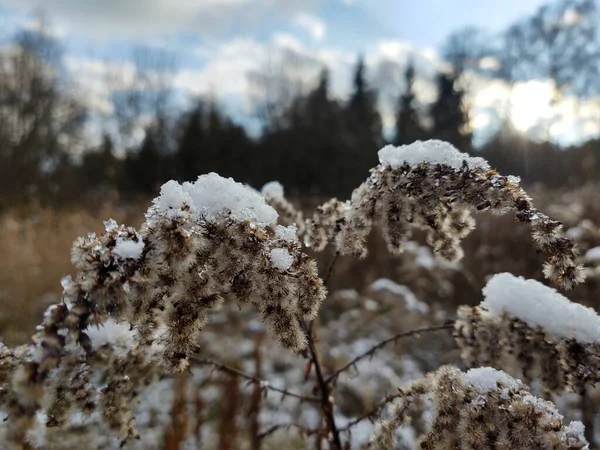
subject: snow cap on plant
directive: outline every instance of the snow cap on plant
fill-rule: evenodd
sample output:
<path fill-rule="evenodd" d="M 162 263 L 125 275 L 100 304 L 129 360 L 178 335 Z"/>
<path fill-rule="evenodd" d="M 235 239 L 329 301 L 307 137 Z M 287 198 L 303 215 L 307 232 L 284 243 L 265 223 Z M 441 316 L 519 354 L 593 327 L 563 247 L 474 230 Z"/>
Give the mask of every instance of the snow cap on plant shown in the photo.
<path fill-rule="evenodd" d="M 419 439 L 418 448 L 423 449 L 451 448 L 456 449 L 473 449 L 490 448 L 512 450 L 528 450 L 536 448 L 569 449 L 587 449 L 588 445 L 583 434 L 584 428 L 580 421 L 564 425 L 562 416 L 552 403 L 533 396 L 525 384 L 503 372 L 489 367 L 483 367 L 463 372 L 454 367 L 444 366 L 400 391 L 402 395 L 391 405 L 388 416 L 377 423 L 368 445 L 374 450 L 388 450 L 397 447 L 396 429 L 408 423 L 410 407 L 421 402 L 424 396 L 432 401 L 432 415 L 430 428 Z"/>
<path fill-rule="evenodd" d="M 582 392 L 586 385 L 596 383 L 600 378 L 600 318 L 594 310 L 572 302 L 553 289 L 533 280 L 529 280 L 506 273 L 493 275 L 483 290 L 484 301 L 477 307 L 460 306 L 455 327 L 455 338 L 462 351 L 462 357 L 469 366 L 493 364 L 506 370 L 517 370 L 516 374 L 529 382 L 539 378 L 547 390 L 554 393 L 567 391 Z"/>
<path fill-rule="evenodd" d="M 409 239 L 414 229 L 419 228 L 427 231 L 427 241 L 436 253 L 448 260 L 459 260 L 462 256 L 461 241 L 475 227 L 470 211 L 490 211 L 501 214 L 514 211 L 519 222 L 530 226 L 533 240 L 547 258 L 544 268 L 545 276 L 562 288 L 570 289 L 583 280 L 582 267 L 575 263 L 574 244 L 562 234 L 562 225 L 536 210 L 527 195 L 520 187 L 518 178 L 497 174 L 484 159 L 461 153 L 449 143 L 431 140 L 398 147 L 386 146 L 379 152 L 380 164 L 372 170 L 369 178 L 353 192 L 350 200 L 343 203 L 334 199 L 320 207 L 307 225 L 307 242 L 320 251 L 329 243 L 334 243 L 338 252 L 362 257 L 367 254 L 366 239 L 375 223 L 380 225 L 390 253 L 401 253 L 405 242 Z"/>

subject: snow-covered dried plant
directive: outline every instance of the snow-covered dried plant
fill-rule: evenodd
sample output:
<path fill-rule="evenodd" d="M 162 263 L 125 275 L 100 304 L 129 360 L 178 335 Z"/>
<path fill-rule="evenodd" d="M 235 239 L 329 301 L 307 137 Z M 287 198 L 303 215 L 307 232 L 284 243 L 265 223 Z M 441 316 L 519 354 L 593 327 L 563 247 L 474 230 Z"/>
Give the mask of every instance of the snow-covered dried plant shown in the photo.
<path fill-rule="evenodd" d="M 475 226 L 469 211 L 492 211 L 501 215 L 514 210 L 517 221 L 530 226 L 533 239 L 547 258 L 544 268 L 544 276 L 566 289 L 570 289 L 582 281 L 582 269 L 575 261 L 573 243 L 563 235 L 561 223 L 551 219 L 534 208 L 530 198 L 519 186 L 519 178 L 499 175 L 483 158 L 466 156 L 449 144 L 441 141 L 418 141 L 410 145 L 398 147 L 387 146 L 379 151 L 380 164 L 371 171 L 371 176 L 354 191 L 350 200 L 342 203 L 335 198 L 319 207 L 314 217 L 307 221 L 305 243 L 321 251 L 329 243 L 334 243 L 337 252 L 361 257 L 367 255 L 366 238 L 374 224 L 381 225 L 389 251 L 396 254 L 403 252 L 403 244 L 410 238 L 413 228 L 426 229 L 428 242 L 439 255 L 448 260 L 459 260 L 462 256 L 461 241 Z"/>
<path fill-rule="evenodd" d="M 150 207 L 139 230 L 107 220 L 104 233 L 77 238 L 70 254 L 77 273 L 62 280 L 63 294 L 61 302 L 49 308 L 30 345 L 11 349 L 0 344 L 0 409 L 9 415 L 0 435 L 15 448 L 28 448 L 31 431 L 43 416 L 48 427 L 64 427 L 75 410 L 86 416 L 97 414 L 124 444 L 137 436 L 133 408 L 143 389 L 164 375 L 191 370 L 191 364 L 208 364 L 257 384 L 256 393 L 272 389 L 285 396 L 320 405 L 321 425 L 315 430 L 300 427 L 308 434 L 327 439 L 332 449 L 342 450 L 342 434 L 337 426 L 333 391 L 341 373 L 398 338 L 417 334 L 418 329 L 384 340 L 338 369 L 325 373 L 312 324 L 327 293 L 314 260 L 304 253 L 303 245 L 317 252 L 332 244 L 338 254 L 364 256 L 367 250 L 365 240 L 373 225 L 380 224 L 390 252 L 401 253 L 414 228 L 425 229 L 432 251 L 451 261 L 461 257 L 460 242 L 475 227 L 470 211 L 516 212 L 517 221 L 530 225 L 533 238 L 547 258 L 544 269 L 546 277 L 567 290 L 583 280 L 572 242 L 562 235 L 561 225 L 535 209 L 515 178 L 500 175 L 480 158 L 473 158 L 438 140 L 397 147 L 387 146 L 379 152 L 381 162 L 346 203 L 332 198 L 307 219 L 284 198 L 282 185 L 272 182 L 259 192 L 213 173 L 199 177 L 194 183 L 166 182 Z M 498 364 L 511 351 L 525 378 L 540 377 L 552 392 L 567 388 L 576 390 L 596 380 L 598 317 L 566 301 L 555 292 L 524 281 L 495 278 L 486 289 L 486 302 L 471 311 L 462 307 L 454 330 L 468 364 Z M 394 430 L 407 421 L 406 411 L 425 394 L 434 398 L 432 429 L 420 439 L 420 448 L 586 448 L 579 424 L 564 425 L 554 406 L 532 396 L 522 383 L 489 368 L 463 373 L 446 366 L 400 392 L 388 419 L 378 424 L 371 442 L 376 449 L 394 448 Z M 199 339 L 211 313 L 226 300 L 253 305 L 267 329 L 280 345 L 309 359 L 305 380 L 314 368 L 317 386 L 310 396 L 273 388 L 269 382 L 200 357 Z M 565 320 L 585 320 L 577 325 L 536 322 L 536 308 L 543 303 L 557 304 L 553 316 Z M 428 312 L 429 306 L 418 301 L 410 291 L 401 289 L 408 308 Z M 436 331 L 453 328 L 447 324 L 430 328 Z M 537 351 L 540 357 L 536 364 L 530 363 Z M 516 307 L 506 298 L 518 300 Z"/>
<path fill-rule="evenodd" d="M 371 448 L 375 450 L 389 450 L 397 447 L 396 429 L 407 424 L 409 408 L 420 402 L 425 395 L 432 403 L 433 415 L 429 431 L 421 436 L 418 443 L 419 449 L 479 449 L 490 448 L 507 450 L 518 449 L 587 449 L 581 422 L 572 422 L 565 426 L 562 417 L 553 404 L 532 395 L 526 385 L 503 372 L 489 367 L 483 367 L 463 372 L 451 366 L 444 366 L 400 391 L 401 396 L 391 404 L 388 417 L 377 423 L 370 441 Z"/>
<path fill-rule="evenodd" d="M 100 349 L 94 347 L 88 329 L 93 326 L 103 326 L 109 320 L 130 324 L 135 333 L 134 346 L 125 358 L 108 364 L 113 369 L 136 361 L 141 369 L 148 354 L 157 355 L 165 371 L 184 371 L 189 365 L 188 358 L 197 351 L 198 334 L 208 319 L 209 311 L 218 306 L 224 297 L 232 297 L 240 304 L 251 303 L 255 305 L 274 337 L 284 346 L 296 351 L 304 349 L 307 341 L 299 321 L 314 319 L 325 292 L 314 261 L 302 252 L 294 228 L 276 225 L 277 214 L 258 193 L 232 180 L 210 174 L 201 177 L 194 183 L 167 182 L 146 214 L 146 220 L 139 232 L 110 220 L 105 223 L 106 231 L 103 235 L 90 234 L 75 241 L 70 257 L 78 272 L 73 280 L 69 276 L 63 280 L 63 301 L 49 309 L 38 332 L 33 338 L 34 344 L 27 362 L 18 366 L 12 380 L 15 404 L 11 414 L 12 423 L 21 416 L 30 423 L 41 405 L 46 386 L 59 383 L 56 389 L 71 389 L 69 382 L 75 375 L 71 370 L 81 370 L 85 385 L 88 367 L 76 368 L 82 361 L 75 350 L 82 349 L 85 353 L 84 363 L 90 365 Z M 102 398 L 102 407 L 123 439 L 135 436 L 130 417 L 115 413 L 128 399 L 122 390 L 131 388 L 133 371 L 120 368 L 105 389 L 116 394 L 113 399 Z M 135 369 L 136 375 L 142 376 L 145 371 Z M 86 399 L 85 410 L 92 407 Z M 59 425 L 63 419 L 53 419 Z"/>
<path fill-rule="evenodd" d="M 539 380 L 550 393 L 560 393 L 566 391 L 581 393 L 586 385 L 592 385 L 600 380 L 600 318 L 594 310 L 572 302 L 554 290 L 534 280 L 528 280 L 505 273 L 492 276 L 483 291 L 485 300 L 477 307 L 460 306 L 455 327 L 455 336 L 465 361 L 470 367 L 493 364 L 515 373 L 529 382 Z"/>

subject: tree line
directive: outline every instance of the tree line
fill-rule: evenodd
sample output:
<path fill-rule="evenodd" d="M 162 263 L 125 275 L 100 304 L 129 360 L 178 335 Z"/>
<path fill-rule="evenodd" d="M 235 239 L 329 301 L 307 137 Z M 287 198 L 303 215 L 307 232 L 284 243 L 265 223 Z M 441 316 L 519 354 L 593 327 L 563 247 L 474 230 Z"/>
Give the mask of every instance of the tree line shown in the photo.
<path fill-rule="evenodd" d="M 0 209 L 35 201 L 51 205 L 63 205 L 116 194 L 128 198 L 153 195 L 167 179 L 193 180 L 200 174 L 213 171 L 257 187 L 271 180 L 279 180 L 290 193 L 347 197 L 377 163 L 377 151 L 387 143 L 398 145 L 434 138 L 449 141 L 462 150 L 483 156 L 502 172 L 520 175 L 526 184 L 538 182 L 551 187 L 580 184 L 597 178 L 600 158 L 598 140 L 593 140 L 566 150 L 551 142 L 527 138 L 514 130 L 508 117 L 502 117 L 500 129 L 480 148 L 474 149 L 462 78 L 468 70 L 478 70 L 472 61 L 492 57 L 502 60 L 502 74 L 487 75 L 506 78 L 522 63 L 533 64 L 524 54 L 514 55 L 513 41 L 504 35 L 504 47 L 483 45 L 478 33 L 471 29 L 458 32 L 449 37 L 443 53 L 454 69 L 439 72 L 435 78 L 436 99 L 425 108 L 418 103 L 415 92 L 416 68 L 410 61 L 403 71 L 404 89 L 397 93 L 394 130 L 390 139 L 384 136 L 377 92 L 368 82 L 367 67 L 360 56 L 352 72 L 352 90 L 344 102 L 331 95 L 328 70 L 324 69 L 312 89 L 294 94 L 288 102 L 277 104 L 277 112 L 265 114 L 260 136 L 250 136 L 245 128 L 231 120 L 214 99 L 199 98 L 186 110 L 174 113 L 165 107 L 170 87 L 166 78 L 160 78 L 161 64 L 147 54 L 137 55 L 139 77 L 134 84 L 116 89 L 112 97 L 118 133 L 105 131 L 101 144 L 93 147 L 85 140 L 90 111 L 70 94 L 69 81 L 61 67 L 61 48 L 48 34 L 27 30 L 17 33 L 11 51 L 0 54 Z M 565 17 L 566 5 L 579 5 L 574 17 L 583 17 L 588 0 L 564 0 L 554 9 L 542 9 L 531 19 L 547 36 L 550 11 L 557 17 Z M 577 43 L 572 27 L 582 23 L 588 31 L 588 21 L 571 19 L 564 30 L 554 30 L 553 42 L 564 42 L 563 31 Z M 130 131 L 140 116 L 147 117 L 141 142 L 130 140 Z M 574 89 L 576 78 L 568 78 L 565 70 L 555 67 L 550 71 L 564 81 L 565 88 Z M 563 55 L 557 62 L 573 64 L 574 52 L 570 59 Z M 506 33 L 514 38 L 515 32 L 512 26 Z M 513 70 L 507 72 L 511 56 Z M 541 75 L 533 70 L 530 77 Z"/>

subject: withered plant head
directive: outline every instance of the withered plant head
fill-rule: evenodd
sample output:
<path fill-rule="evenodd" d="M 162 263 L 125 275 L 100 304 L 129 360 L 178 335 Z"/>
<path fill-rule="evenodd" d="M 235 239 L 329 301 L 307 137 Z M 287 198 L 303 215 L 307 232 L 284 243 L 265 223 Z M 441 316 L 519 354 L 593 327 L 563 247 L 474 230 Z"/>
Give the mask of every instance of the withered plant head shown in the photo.
<path fill-rule="evenodd" d="M 544 275 L 563 289 L 570 289 L 582 281 L 582 267 L 576 264 L 574 244 L 562 234 L 562 225 L 535 209 L 528 195 L 520 188 L 518 178 L 498 174 L 485 160 L 462 153 L 446 142 L 432 140 L 399 147 L 388 146 L 379 151 L 380 164 L 372 170 L 369 178 L 353 192 L 351 199 L 344 203 L 334 200 L 322 205 L 307 223 L 305 239 L 319 251 L 328 243 L 333 243 L 340 253 L 364 257 L 367 252 L 365 241 L 373 226 L 380 225 L 390 253 L 402 253 L 404 244 L 416 228 L 427 232 L 427 241 L 436 253 L 449 261 L 462 258 L 461 240 L 475 227 L 471 212 L 493 212 L 501 215 L 513 210 L 517 221 L 530 227 L 533 240 L 547 258 L 544 268 Z"/>
<path fill-rule="evenodd" d="M 419 437 L 418 449 L 454 449 L 461 450 L 490 448 L 508 450 L 555 449 L 588 449 L 588 444 L 583 435 L 584 427 L 580 422 L 572 422 L 565 427 L 563 417 L 552 403 L 533 396 L 527 386 L 503 372 L 486 366 L 465 372 L 450 366 L 444 366 L 401 391 L 402 395 L 390 406 L 388 417 L 378 422 L 368 445 L 372 450 L 389 450 L 397 447 L 396 429 L 409 423 L 409 409 L 425 397 L 431 400 L 432 414 L 430 429 Z"/>
<path fill-rule="evenodd" d="M 551 393 L 562 393 L 566 391 L 582 393 L 586 385 L 592 385 L 600 380 L 600 318 L 592 309 L 572 302 L 554 290 L 534 280 L 528 280 L 506 273 L 493 276 L 484 289 L 485 300 L 477 307 L 462 306 L 458 310 L 458 319 L 455 323 L 455 339 L 462 351 L 462 356 L 467 366 L 494 365 L 529 382 L 540 380 L 544 388 Z"/>
<path fill-rule="evenodd" d="M 38 410 L 43 407 L 49 418 L 48 425 L 61 426 L 72 408 L 88 412 L 99 408 L 107 424 L 125 440 L 136 436 L 131 408 L 140 386 L 151 381 L 151 367 L 180 372 L 188 368 L 190 356 L 197 351 L 198 335 L 207 321 L 209 313 L 226 298 L 231 298 L 241 306 L 247 303 L 254 305 L 274 337 L 285 347 L 295 351 L 305 348 L 307 339 L 299 321 L 315 319 L 326 292 L 314 261 L 302 252 L 294 227 L 277 225 L 277 213 L 256 191 L 212 173 L 201 177 L 194 183 L 167 182 L 146 214 L 146 220 L 139 231 L 110 220 L 105 223 L 105 233 L 78 238 L 72 247 L 71 258 L 77 271 L 75 276 L 63 278 L 63 297 L 60 303 L 49 308 L 33 340 L 33 345 L 18 365 L 13 364 L 14 356 L 2 353 L 0 362 L 14 370 L 6 384 L 13 394 L 5 395 L 15 439 L 22 438 Z M 124 354 L 114 358 L 106 347 L 99 348 L 92 337 L 94 329 L 111 323 L 131 330 L 131 339 Z M 105 384 L 98 398 L 90 387 L 92 372 L 104 372 Z"/>

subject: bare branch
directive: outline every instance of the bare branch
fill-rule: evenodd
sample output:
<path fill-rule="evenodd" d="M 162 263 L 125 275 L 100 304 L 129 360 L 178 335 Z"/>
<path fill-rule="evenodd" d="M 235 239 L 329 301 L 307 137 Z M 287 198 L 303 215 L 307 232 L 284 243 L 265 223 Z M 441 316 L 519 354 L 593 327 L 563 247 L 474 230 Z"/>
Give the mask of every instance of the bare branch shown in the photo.
<path fill-rule="evenodd" d="M 356 418 L 349 422 L 343 427 L 338 430 L 341 432 L 348 432 L 354 426 L 366 419 L 373 421 L 372 419 L 378 415 L 381 409 L 394 400 L 405 395 L 404 391 L 388 395 L 387 395 L 383 400 L 379 402 L 371 409 L 362 415 Z"/>
<path fill-rule="evenodd" d="M 274 387 L 269 382 L 247 374 L 239 370 L 221 363 L 212 360 L 199 358 L 191 356 L 190 361 L 196 364 L 211 366 L 220 371 L 231 375 L 235 375 L 245 379 L 253 383 L 256 383 L 265 389 L 280 393 L 285 396 L 293 397 L 303 401 L 319 403 L 321 402 L 321 398 L 312 396 L 307 396 L 291 392 L 285 389 Z"/>
<path fill-rule="evenodd" d="M 308 436 L 321 433 L 321 430 L 313 429 L 307 427 L 303 425 L 293 422 L 275 424 L 259 434 L 258 437 L 259 439 L 263 439 L 282 429 L 288 430 L 291 428 L 295 428 L 299 430 L 304 435 Z"/>
<path fill-rule="evenodd" d="M 332 394 L 326 381 L 323 372 L 319 356 L 315 346 L 313 331 L 314 321 L 309 324 L 304 323 L 308 342 L 309 357 L 314 367 L 321 397 L 320 401 L 322 410 L 328 427 L 327 434 L 331 433 L 330 444 L 332 450 L 342 450 L 340 435 L 335 421 L 333 401 L 332 400 Z M 332 265 L 337 258 L 334 258 Z"/>
<path fill-rule="evenodd" d="M 423 333 L 432 332 L 443 330 L 451 330 L 454 326 L 454 322 L 438 326 L 418 329 L 397 334 L 375 345 L 365 352 L 352 360 L 329 376 L 325 381 L 328 384 L 335 383 L 340 374 L 356 364 L 359 361 L 367 357 L 373 356 L 374 353 L 391 343 L 395 343 L 401 338 L 413 336 L 417 336 Z"/>

